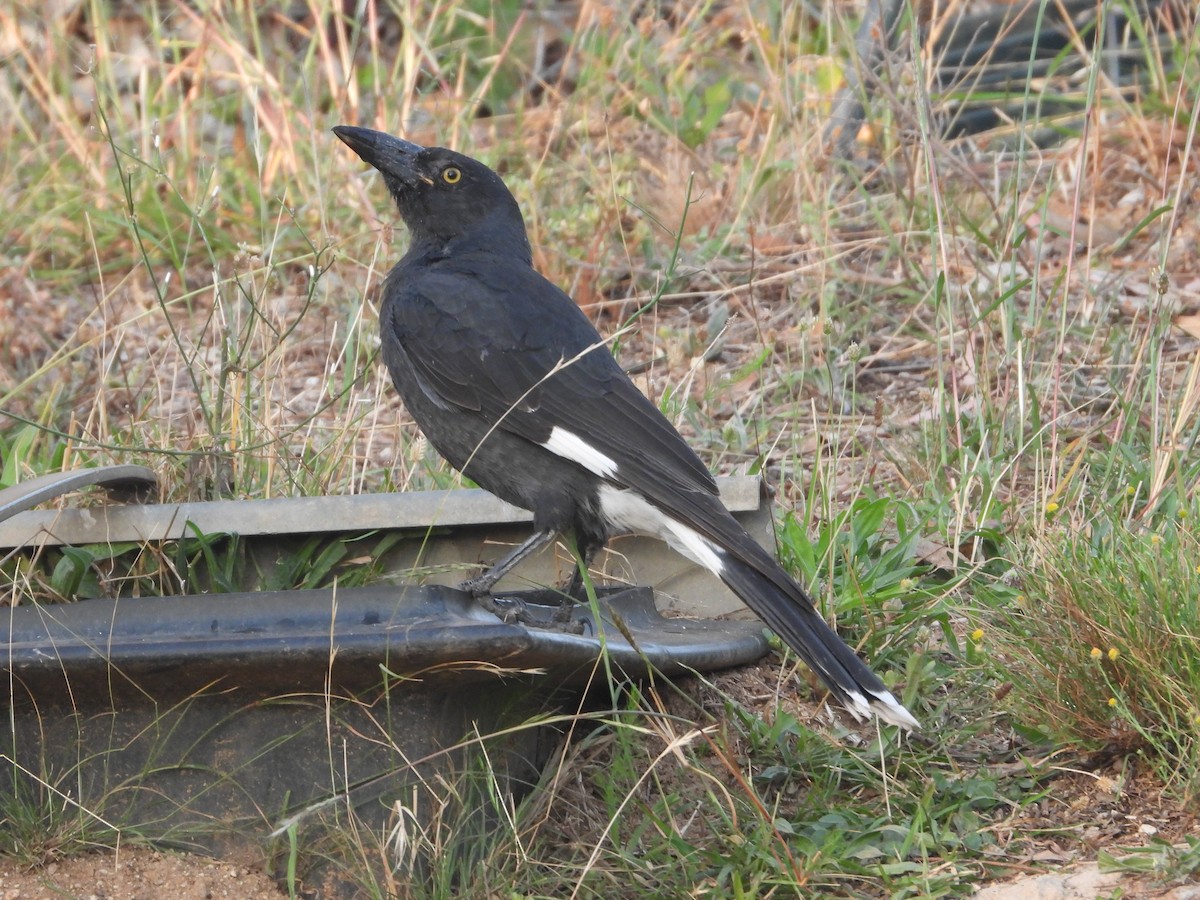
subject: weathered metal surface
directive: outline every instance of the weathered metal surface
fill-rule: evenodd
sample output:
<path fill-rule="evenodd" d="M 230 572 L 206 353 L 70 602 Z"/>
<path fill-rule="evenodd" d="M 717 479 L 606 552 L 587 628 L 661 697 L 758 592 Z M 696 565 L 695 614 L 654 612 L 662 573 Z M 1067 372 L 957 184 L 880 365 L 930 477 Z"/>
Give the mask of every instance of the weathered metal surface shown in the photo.
<path fill-rule="evenodd" d="M 44 606 L 18 593 L 0 621 L 0 671 L 9 687 L 5 704 L 12 729 L 0 789 L 14 792 L 60 791 L 103 820 L 150 837 L 217 852 L 265 844 L 281 826 L 293 827 L 319 843 L 343 833 L 350 821 L 378 836 L 422 822 L 452 799 L 455 820 L 486 830 L 497 795 L 510 804 L 532 789 L 562 736 L 553 722 L 557 712 L 577 710 L 585 690 L 617 691 L 607 680 L 714 670 L 753 661 L 768 651 L 760 623 L 683 619 L 679 611 L 709 615 L 741 605 L 715 581 L 656 540 L 620 537 L 596 564 L 601 583 L 650 583 L 660 589 L 603 587 L 596 603 L 570 610 L 582 633 L 505 624 L 449 585 L 529 535 L 530 516 L 478 490 L 231 502 L 120 506 L 21 512 L 0 523 L 0 549 L 163 541 L 205 534 L 236 534 L 262 572 L 284 562 L 313 537 L 400 534 L 375 564 L 388 581 L 371 587 L 85 600 Z M 147 472 L 90 470 L 29 482 L 0 498 L 10 511 L 78 487 L 113 479 L 145 484 Z M 757 479 L 721 479 L 722 498 L 759 540 L 771 540 L 771 517 Z M 574 563 L 564 548 L 553 548 L 520 565 L 508 588 L 561 584 Z M 548 620 L 558 605 L 555 591 L 523 590 L 519 596 L 535 615 Z"/>
<path fill-rule="evenodd" d="M 79 545 L 106 541 L 169 540 L 193 535 L 189 522 L 202 533 L 235 533 L 243 536 L 327 533 L 392 529 L 446 528 L 464 525 L 512 524 L 532 522 L 532 515 L 479 489 L 465 489 L 331 496 L 135 505 L 112 505 L 94 508 L 28 512 L 0 523 L 0 548 L 68 544 Z M 748 477 L 718 479 L 722 500 L 733 512 L 752 512 L 761 508 L 760 479 Z M 38 482 L 64 481 L 64 488 L 41 494 L 39 502 L 99 479 L 84 480 L 85 474 L 105 472 L 102 468 L 40 477 L 11 489 L 15 491 Z M 119 467 L 150 473 L 140 467 Z"/>
<path fill-rule="evenodd" d="M 61 792 L 102 820 L 147 837 L 218 853 L 270 846 L 270 833 L 294 826 L 306 844 L 330 840 L 350 826 L 381 837 L 394 828 L 428 823 L 431 811 L 442 809 L 444 820 L 485 828 L 497 797 L 511 804 L 533 789 L 562 735 L 554 716 L 576 710 L 586 689 L 610 692 L 607 671 L 620 683 L 655 670 L 669 676 L 751 662 L 768 650 L 759 625 L 660 617 L 648 588 L 604 592 L 595 607 L 577 606 L 571 616 L 584 624 L 582 635 L 504 624 L 456 589 L 411 586 L 127 599 L 10 608 L 0 620 L 0 669 L 9 688 L 5 705 L 10 726 L 0 789 L 26 796 L 47 789 Z M 556 608 L 547 596 L 522 595 L 531 612 L 548 619 Z"/>
<path fill-rule="evenodd" d="M 330 683 L 353 686 L 378 681 L 380 664 L 395 672 L 436 680 L 430 667 L 458 667 L 474 661 L 512 670 L 544 670 L 560 684 L 575 684 L 590 671 L 601 651 L 601 632 L 610 663 L 630 677 L 641 677 L 652 668 L 668 676 L 691 670 L 709 671 L 753 661 L 766 650 L 757 624 L 660 616 L 649 588 L 602 590 L 596 612 L 587 604 L 573 604 L 569 613 L 579 632 L 504 623 L 456 588 L 409 585 L 335 589 L 233 593 L 153 598 L 127 598 L 11 608 L 0 620 L 0 665 L 28 688 L 54 683 L 76 702 L 125 694 L 128 683 L 136 697 L 149 690 L 159 696 L 182 695 L 225 682 L 253 693 L 268 690 L 321 690 Z M 559 609 L 558 594 L 548 591 L 515 594 L 538 619 L 549 620 Z"/>
<path fill-rule="evenodd" d="M 255 500 L 142 505 L 135 504 L 22 512 L 0 523 L 0 549 L 9 548 L 172 540 L 203 534 L 236 534 L 253 548 L 255 557 L 265 569 L 294 551 L 298 541 L 315 534 L 354 534 L 398 530 L 411 536 L 387 553 L 382 569 L 391 580 L 454 585 L 499 556 L 529 535 L 530 514 L 477 489 Z M 598 576 L 618 583 L 651 585 L 659 592 L 659 605 L 689 616 L 717 616 L 745 609 L 739 600 L 708 574 L 657 540 L 635 536 L 615 538 L 594 564 Z M 723 502 L 763 546 L 774 546 L 772 515 L 758 477 L 718 478 Z M 501 585 L 500 589 L 519 590 L 562 583 L 571 572 L 574 560 L 565 548 L 552 546 L 521 564 Z"/>

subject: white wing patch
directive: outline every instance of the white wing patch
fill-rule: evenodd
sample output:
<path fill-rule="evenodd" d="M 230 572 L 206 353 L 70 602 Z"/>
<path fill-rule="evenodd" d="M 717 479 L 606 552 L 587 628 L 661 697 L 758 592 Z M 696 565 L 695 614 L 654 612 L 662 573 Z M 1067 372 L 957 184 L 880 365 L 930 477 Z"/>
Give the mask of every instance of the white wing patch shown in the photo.
<path fill-rule="evenodd" d="M 559 426 L 554 426 L 548 439 L 541 446 L 559 456 L 574 462 L 596 475 L 606 478 L 613 477 L 618 471 L 617 463 L 608 456 L 590 445 L 586 441 L 575 434 Z"/>
<path fill-rule="evenodd" d="M 635 492 L 618 488 L 608 484 L 602 484 L 599 489 L 599 500 L 602 513 L 617 531 L 636 532 L 656 537 L 664 541 L 678 552 L 715 575 L 720 576 L 725 567 L 716 544 L 704 537 L 694 529 L 669 517 Z"/>

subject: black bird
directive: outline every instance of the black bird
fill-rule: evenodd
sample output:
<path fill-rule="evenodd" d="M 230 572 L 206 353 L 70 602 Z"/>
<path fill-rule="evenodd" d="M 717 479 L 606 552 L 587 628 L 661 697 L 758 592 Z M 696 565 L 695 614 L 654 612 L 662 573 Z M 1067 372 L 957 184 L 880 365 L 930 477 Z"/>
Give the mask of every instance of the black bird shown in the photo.
<path fill-rule="evenodd" d="M 382 176 L 411 234 L 411 247 L 386 278 L 381 314 L 382 356 L 407 408 L 430 442 L 450 464 L 493 494 L 534 514 L 534 535 L 485 574 L 463 585 L 495 612 L 487 597 L 497 580 L 523 558 L 561 533 L 572 533 L 585 563 L 614 534 L 636 532 L 656 536 L 721 579 L 802 657 L 853 715 L 863 720 L 873 713 L 908 730 L 919 724 L 821 617 L 802 588 L 748 535 L 724 507 L 711 474 L 670 423 L 627 377 L 590 321 L 570 297 L 535 270 L 521 209 L 499 176 L 482 163 L 449 149 L 420 146 L 371 129 L 340 125 L 332 131 Z"/>

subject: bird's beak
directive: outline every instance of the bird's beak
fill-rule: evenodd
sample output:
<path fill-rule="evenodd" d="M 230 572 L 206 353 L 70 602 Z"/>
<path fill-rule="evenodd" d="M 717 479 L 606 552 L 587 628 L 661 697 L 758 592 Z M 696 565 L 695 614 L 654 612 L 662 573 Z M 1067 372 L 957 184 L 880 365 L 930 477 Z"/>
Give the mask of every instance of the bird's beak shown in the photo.
<path fill-rule="evenodd" d="M 417 156 L 424 148 L 418 145 L 375 130 L 355 126 L 339 125 L 331 130 L 364 161 L 386 175 L 391 176 L 410 186 L 429 179 L 420 173 L 417 164 Z"/>

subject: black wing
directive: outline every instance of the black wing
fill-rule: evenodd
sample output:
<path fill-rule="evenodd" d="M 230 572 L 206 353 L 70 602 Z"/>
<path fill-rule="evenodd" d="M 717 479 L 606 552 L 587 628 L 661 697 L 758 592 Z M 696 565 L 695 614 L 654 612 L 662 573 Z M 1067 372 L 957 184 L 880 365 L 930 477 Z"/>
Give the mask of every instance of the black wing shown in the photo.
<path fill-rule="evenodd" d="M 430 398 L 478 413 L 497 427 L 543 445 L 555 426 L 567 430 L 618 464 L 617 482 L 652 498 L 681 491 L 717 495 L 713 477 L 671 424 L 634 385 L 613 358 L 608 347 L 574 301 L 530 267 L 494 259 L 478 261 L 458 259 L 411 274 L 400 265 L 389 278 L 384 326 L 392 329 Z"/>

